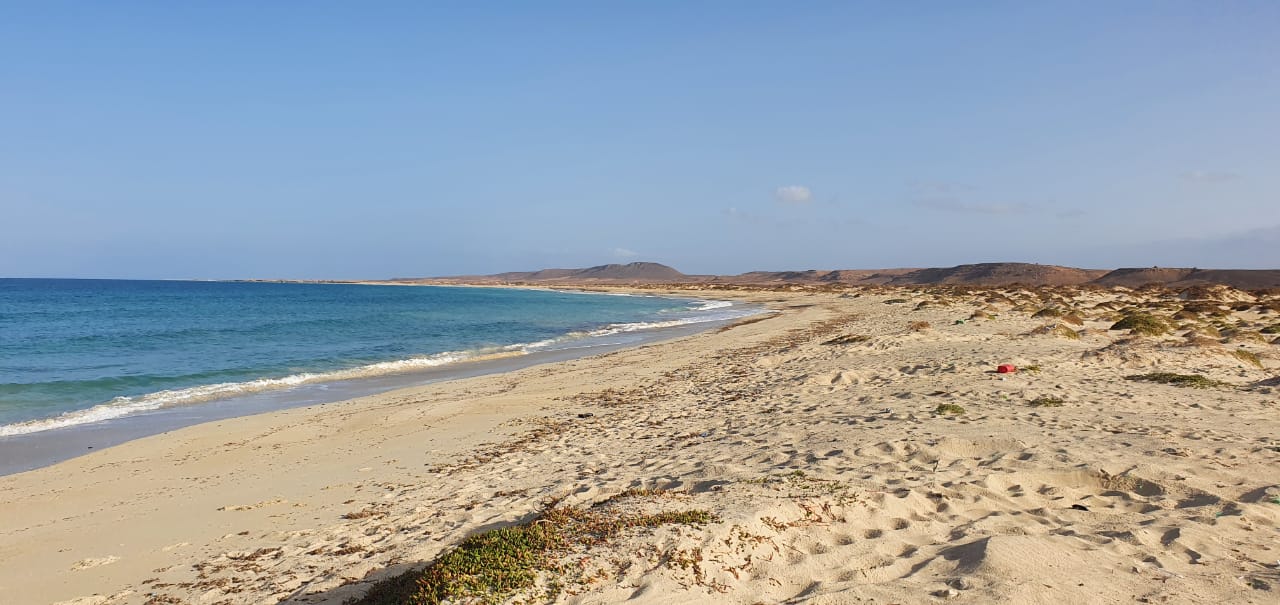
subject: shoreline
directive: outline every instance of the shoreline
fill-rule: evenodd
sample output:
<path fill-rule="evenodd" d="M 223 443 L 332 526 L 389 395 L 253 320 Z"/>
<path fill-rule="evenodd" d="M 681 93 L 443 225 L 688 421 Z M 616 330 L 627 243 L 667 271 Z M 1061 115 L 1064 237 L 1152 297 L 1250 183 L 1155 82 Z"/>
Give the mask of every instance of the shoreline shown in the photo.
<path fill-rule="evenodd" d="M 0 477 L 37 469 L 137 439 L 209 422 L 299 407 L 331 404 L 366 396 L 456 379 L 510 372 L 528 367 L 600 354 L 683 336 L 738 321 L 734 319 L 695 321 L 676 325 L 648 327 L 619 334 L 584 335 L 571 346 L 505 353 L 479 355 L 405 371 L 394 371 L 363 376 L 324 378 L 291 385 L 142 410 L 104 419 L 9 435 L 0 435 Z M 645 295 L 692 303 L 711 303 L 716 301 L 672 293 Z M 330 372 L 334 375 L 356 374 L 364 367 Z M 463 352 L 449 352 L 426 356 L 459 355 Z M 601 292 L 555 290 L 597 295 Z M 762 306 L 751 315 L 770 312 Z M 409 361 L 401 359 L 373 365 L 380 365 Z M 361 283 L 351 285 L 391 285 L 395 284 Z M 511 287 L 506 289 L 548 289 Z M 57 417 L 37 421 L 49 422 Z"/>
<path fill-rule="evenodd" d="M 931 603 L 1128 602 L 1265 602 L 1276 587 L 1274 541 L 1280 534 L 1280 492 L 1273 476 L 1280 459 L 1280 421 L 1274 414 L 1276 354 L 1246 335 L 1276 318 L 1252 306 L 1229 317 L 1238 330 L 1211 345 L 1184 346 L 1181 333 L 1142 337 L 1109 330 L 1116 310 L 1135 306 L 1170 316 L 1181 304 L 1156 294 L 1005 289 L 968 293 L 916 290 L 839 294 L 757 292 L 742 295 L 780 311 L 720 329 L 589 357 L 416 387 L 342 402 L 206 423 L 139 440 L 0 481 L 0 601 L 16 604 L 141 605 L 148 603 L 343 603 L 383 580 L 420 566 L 480 532 L 529 523 L 552 503 L 587 510 L 621 507 L 647 513 L 705 510 L 713 517 L 697 525 L 636 528 L 570 558 L 556 602 L 749 603 L 794 601 Z M 1198 389 L 1128 379 L 1156 371 L 1201 374 L 1224 385 Z M 1032 315 L 1056 305 L 1079 310 L 1081 326 Z M 1022 368 L 1012 375 L 994 373 L 1001 362 Z M 1072 338 L 1042 327 L 1072 325 Z M 1235 350 L 1256 352 L 1256 367 Z"/>

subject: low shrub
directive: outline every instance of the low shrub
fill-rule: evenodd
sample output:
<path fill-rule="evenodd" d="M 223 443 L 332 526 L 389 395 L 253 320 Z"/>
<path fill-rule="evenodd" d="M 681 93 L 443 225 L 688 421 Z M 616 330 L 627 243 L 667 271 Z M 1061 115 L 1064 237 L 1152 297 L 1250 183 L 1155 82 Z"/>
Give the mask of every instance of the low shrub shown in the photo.
<path fill-rule="evenodd" d="M 438 557 L 424 569 L 405 573 L 378 583 L 362 598 L 354 601 L 354 605 L 438 605 L 444 603 L 502 603 L 537 584 L 539 574 L 558 572 L 560 558 L 578 549 L 602 543 L 632 528 L 675 524 L 696 525 L 716 521 L 716 516 L 701 510 L 674 511 L 648 515 L 631 515 L 591 508 L 552 507 L 530 523 L 492 530 L 468 537 L 457 546 Z"/>
<path fill-rule="evenodd" d="M 1032 407 L 1060 407 L 1064 405 L 1064 400 L 1058 397 L 1052 396 L 1044 396 L 1033 399 L 1027 404 Z"/>
<path fill-rule="evenodd" d="M 961 405 L 946 403 L 944 404 L 940 404 L 934 409 L 934 414 L 951 415 L 957 415 L 964 414 L 965 410 Z"/>
<path fill-rule="evenodd" d="M 1125 316 L 1111 326 L 1109 330 L 1122 330 L 1127 329 L 1136 334 L 1151 336 L 1160 336 L 1170 331 L 1170 326 L 1162 319 L 1156 316 L 1144 313 L 1132 313 Z"/>
<path fill-rule="evenodd" d="M 1226 383 L 1213 380 L 1199 374 L 1188 375 L 1165 372 L 1148 373 L 1148 374 L 1125 376 L 1126 380 L 1151 382 L 1176 386 L 1196 388 L 1207 388 L 1223 386 L 1227 386 Z"/>

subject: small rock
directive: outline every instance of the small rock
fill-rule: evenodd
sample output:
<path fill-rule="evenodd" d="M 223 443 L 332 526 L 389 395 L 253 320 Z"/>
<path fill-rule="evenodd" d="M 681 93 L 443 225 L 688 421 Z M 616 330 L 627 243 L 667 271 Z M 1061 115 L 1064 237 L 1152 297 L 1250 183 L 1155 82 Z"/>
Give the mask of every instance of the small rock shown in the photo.
<path fill-rule="evenodd" d="M 961 590 L 968 590 L 972 588 L 972 583 L 969 579 L 964 577 L 960 577 L 955 579 L 950 582 L 950 586 L 956 589 Z"/>
<path fill-rule="evenodd" d="M 592 413 L 581 413 L 577 414 L 578 419 L 579 418 L 589 418 L 594 416 L 594 414 Z"/>
<path fill-rule="evenodd" d="M 1072 504 L 1071 509 L 1083 511 L 1088 512 L 1089 509 L 1085 506 L 1081 504 Z"/>

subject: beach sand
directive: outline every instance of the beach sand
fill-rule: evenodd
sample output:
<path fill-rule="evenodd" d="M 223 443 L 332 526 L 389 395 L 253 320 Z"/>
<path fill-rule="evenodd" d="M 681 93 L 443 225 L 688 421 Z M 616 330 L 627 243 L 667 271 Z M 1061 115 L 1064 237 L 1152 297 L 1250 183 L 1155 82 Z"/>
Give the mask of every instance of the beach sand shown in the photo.
<path fill-rule="evenodd" d="M 567 558 L 557 599 L 562 602 L 729 603 L 1276 603 L 1280 592 L 1280 393 L 1276 347 L 1259 327 L 1280 322 L 1280 314 L 1246 293 L 1213 288 L 1167 337 L 1107 330 L 1132 304 L 1169 316 L 1188 304 L 1165 292 L 1000 289 L 966 292 L 922 289 L 716 293 L 765 303 L 779 312 L 763 320 L 593 357 L 419 387 L 339 403 L 225 420 L 149 437 L 0 481 L 0 603 L 339 603 L 364 593 L 373 583 L 431 560 L 475 533 L 533 519 L 553 500 L 563 507 L 624 506 L 643 511 L 707 511 L 710 522 L 634 528 Z M 1197 374 L 1229 384 L 1195 388 L 1125 379 L 1150 372 Z M 1053 317 L 1047 306 L 1073 311 L 1083 319 Z M 937 413 L 941 404 L 961 406 L 960 414 Z M 1016 373 L 995 374 L 998 364 L 1018 365 Z"/>

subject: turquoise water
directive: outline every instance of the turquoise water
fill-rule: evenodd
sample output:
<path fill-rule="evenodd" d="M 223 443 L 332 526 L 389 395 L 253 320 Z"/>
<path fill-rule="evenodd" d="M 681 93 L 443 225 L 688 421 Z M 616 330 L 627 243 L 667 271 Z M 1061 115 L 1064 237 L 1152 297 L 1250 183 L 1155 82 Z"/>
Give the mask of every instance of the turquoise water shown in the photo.
<path fill-rule="evenodd" d="M 730 319 L 747 313 L 741 307 L 724 302 L 508 289 L 302 284 L 150 281 L 0 279 L 0 436 L 30 433 L 102 421 L 169 407 L 184 406 L 299 385 L 403 373 L 476 359 L 522 355 L 542 350 L 589 346 L 615 334 L 620 336 L 666 326 Z"/>

